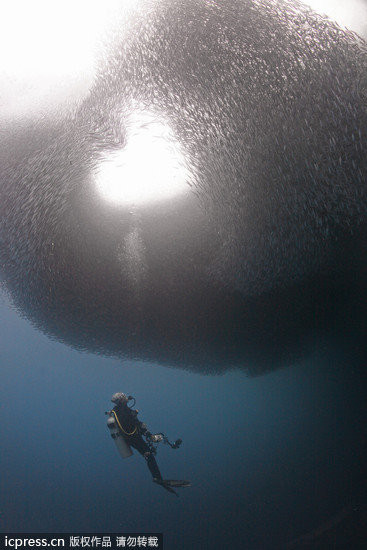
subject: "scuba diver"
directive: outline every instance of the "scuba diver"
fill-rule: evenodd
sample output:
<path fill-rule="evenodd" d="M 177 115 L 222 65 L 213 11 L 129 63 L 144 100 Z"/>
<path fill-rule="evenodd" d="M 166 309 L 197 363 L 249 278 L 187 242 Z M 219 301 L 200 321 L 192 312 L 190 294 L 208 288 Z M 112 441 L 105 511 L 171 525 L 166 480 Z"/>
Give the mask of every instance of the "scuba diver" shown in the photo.
<path fill-rule="evenodd" d="M 164 480 L 161 475 L 155 456 L 157 450 L 155 445 L 162 441 L 174 449 L 178 449 L 182 442 L 181 438 L 171 444 L 163 433 L 155 434 L 151 434 L 144 423 L 139 421 L 137 417 L 139 411 L 127 405 L 129 401 L 133 400 L 133 406 L 135 406 L 135 399 L 120 392 L 113 394 L 111 401 L 116 405 L 112 410 L 105 413 L 109 416 L 107 424 L 121 457 L 126 458 L 132 455 L 131 447 L 137 450 L 146 460 L 154 482 L 160 485 L 168 491 L 178 496 L 172 487 L 186 487 L 190 486 L 190 482 L 182 480 Z M 146 440 L 144 442 L 143 435 Z"/>

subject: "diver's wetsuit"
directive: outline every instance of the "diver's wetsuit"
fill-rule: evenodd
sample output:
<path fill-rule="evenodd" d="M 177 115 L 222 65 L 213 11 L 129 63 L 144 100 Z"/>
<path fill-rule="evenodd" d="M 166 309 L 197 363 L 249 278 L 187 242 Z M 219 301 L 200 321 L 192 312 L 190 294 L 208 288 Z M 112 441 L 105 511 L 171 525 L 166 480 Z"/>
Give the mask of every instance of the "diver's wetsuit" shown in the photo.
<path fill-rule="evenodd" d="M 147 429 L 143 425 L 137 418 L 137 412 L 130 409 L 126 403 L 121 403 L 113 408 L 123 429 L 122 435 L 128 444 L 142 454 L 147 461 L 147 464 L 153 478 L 162 479 L 157 463 L 154 456 L 151 452 L 149 447 L 142 437 L 141 433 L 146 433 Z"/>

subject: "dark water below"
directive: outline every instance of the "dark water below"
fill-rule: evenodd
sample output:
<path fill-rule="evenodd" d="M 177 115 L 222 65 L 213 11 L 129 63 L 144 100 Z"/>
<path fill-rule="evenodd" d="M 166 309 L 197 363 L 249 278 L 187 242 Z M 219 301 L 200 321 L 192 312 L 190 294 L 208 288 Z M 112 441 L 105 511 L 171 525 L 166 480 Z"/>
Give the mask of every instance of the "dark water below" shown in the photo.
<path fill-rule="evenodd" d="M 240 548 L 252 550 L 283 548 L 286 543 L 317 529 L 310 541 L 299 540 L 292 548 L 331 548 L 330 535 L 338 538 L 337 548 L 359 548 L 366 508 L 365 485 L 366 417 L 365 388 L 362 373 L 339 358 L 333 359 L 332 349 L 316 352 L 307 362 L 257 378 L 247 378 L 242 372 L 230 372 L 222 376 L 204 376 L 147 364 L 127 363 L 76 352 L 43 336 L 15 314 L 4 299 L 1 308 L 3 340 L 1 351 L 1 442 L 1 515 L 3 532 L 164 532 L 165 548 Z M 152 431 L 163 431 L 172 439 L 182 437 L 184 444 L 176 451 L 162 446 L 157 454 L 163 477 L 191 479 L 193 487 L 182 491 L 179 500 L 153 484 L 143 459 L 138 454 L 124 461 L 120 459 L 106 429 L 104 411 L 110 408 L 110 396 L 116 391 L 124 391 L 136 397 L 140 416 Z"/>

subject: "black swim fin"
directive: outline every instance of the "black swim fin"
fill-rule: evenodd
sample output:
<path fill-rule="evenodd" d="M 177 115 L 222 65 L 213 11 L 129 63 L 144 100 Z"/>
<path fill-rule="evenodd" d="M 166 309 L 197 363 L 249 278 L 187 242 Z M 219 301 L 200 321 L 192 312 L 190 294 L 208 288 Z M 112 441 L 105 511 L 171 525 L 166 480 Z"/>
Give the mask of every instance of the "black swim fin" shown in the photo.
<path fill-rule="evenodd" d="M 166 484 L 166 481 L 162 479 L 154 478 L 153 477 L 153 481 L 158 484 L 160 485 L 169 492 L 176 495 L 178 497 L 179 495 L 168 485 L 170 484 Z"/>
<path fill-rule="evenodd" d="M 164 480 L 165 485 L 171 487 L 182 487 L 182 488 L 191 486 L 191 482 L 190 481 L 182 480 Z"/>

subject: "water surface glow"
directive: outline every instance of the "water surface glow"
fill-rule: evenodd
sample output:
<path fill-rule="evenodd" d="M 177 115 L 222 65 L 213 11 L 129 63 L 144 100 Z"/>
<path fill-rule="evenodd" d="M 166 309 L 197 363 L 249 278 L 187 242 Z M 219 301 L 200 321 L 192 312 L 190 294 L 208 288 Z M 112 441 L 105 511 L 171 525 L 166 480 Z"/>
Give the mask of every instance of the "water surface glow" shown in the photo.
<path fill-rule="evenodd" d="M 95 171 L 94 177 L 98 192 L 108 201 L 118 205 L 138 205 L 170 199 L 186 192 L 188 188 L 189 173 L 182 150 L 169 125 L 162 119 L 151 111 L 133 111 L 128 122 L 126 144 L 122 149 L 110 152 L 103 159 Z"/>
<path fill-rule="evenodd" d="M 327 16 L 332 20 L 337 22 L 341 26 L 363 35 L 367 32 L 367 25 L 366 21 L 367 15 L 367 8 L 366 3 L 362 0 L 303 0 L 303 3 L 311 7 L 316 12 Z"/>

